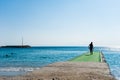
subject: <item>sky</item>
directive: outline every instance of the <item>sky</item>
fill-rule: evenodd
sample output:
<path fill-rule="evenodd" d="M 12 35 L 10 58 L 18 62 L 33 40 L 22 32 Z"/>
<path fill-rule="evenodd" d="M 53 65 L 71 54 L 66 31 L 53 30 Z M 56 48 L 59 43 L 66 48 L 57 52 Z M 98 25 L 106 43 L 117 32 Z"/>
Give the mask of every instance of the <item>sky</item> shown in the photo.
<path fill-rule="evenodd" d="M 0 44 L 1 46 L 6 45 L 21 45 L 21 40 L 23 36 L 25 46 L 26 45 L 39 46 L 86 46 L 91 42 L 92 42 L 97 46 L 120 46 L 120 4 L 120 0 L 0 0 Z"/>

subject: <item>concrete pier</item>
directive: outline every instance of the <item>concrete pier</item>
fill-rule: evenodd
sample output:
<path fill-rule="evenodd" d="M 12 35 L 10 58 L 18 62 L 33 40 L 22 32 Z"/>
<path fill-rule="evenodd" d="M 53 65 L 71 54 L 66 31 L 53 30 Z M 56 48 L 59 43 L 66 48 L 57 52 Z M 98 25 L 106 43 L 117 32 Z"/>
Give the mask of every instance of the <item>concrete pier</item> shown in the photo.
<path fill-rule="evenodd" d="M 65 62 L 60 62 L 54 63 L 39 69 L 32 72 L 28 73 L 25 75 L 13 77 L 0 77 L 0 80 L 115 80 L 115 79 L 110 73 L 109 67 L 105 61 L 104 60 L 100 60 L 103 62 L 88 62 L 90 61 L 86 62 L 73 62 L 69 61 Z M 101 53 L 101 58 L 104 59 L 104 57 Z"/>

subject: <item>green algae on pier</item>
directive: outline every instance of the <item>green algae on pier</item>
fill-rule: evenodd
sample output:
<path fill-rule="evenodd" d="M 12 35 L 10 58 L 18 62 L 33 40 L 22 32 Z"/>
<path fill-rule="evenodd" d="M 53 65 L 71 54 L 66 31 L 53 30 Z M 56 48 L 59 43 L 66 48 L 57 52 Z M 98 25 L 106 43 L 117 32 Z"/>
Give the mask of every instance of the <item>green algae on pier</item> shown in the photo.
<path fill-rule="evenodd" d="M 93 55 L 90 55 L 90 53 L 85 53 L 70 60 L 68 61 L 75 62 L 101 62 L 101 53 L 99 52 L 93 52 Z"/>

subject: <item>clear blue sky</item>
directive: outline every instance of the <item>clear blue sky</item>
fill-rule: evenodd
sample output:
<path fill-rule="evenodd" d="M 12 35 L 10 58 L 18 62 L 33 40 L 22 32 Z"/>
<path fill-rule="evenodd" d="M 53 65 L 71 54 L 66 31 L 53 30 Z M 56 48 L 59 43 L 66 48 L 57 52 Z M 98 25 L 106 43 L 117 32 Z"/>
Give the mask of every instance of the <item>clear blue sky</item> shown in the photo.
<path fill-rule="evenodd" d="M 27 44 L 37 46 L 44 46 L 49 45 L 47 46 L 55 45 L 53 46 L 66 45 L 77 45 L 75 46 L 87 45 L 92 41 L 93 41 L 95 45 L 114 46 L 119 46 L 120 44 L 120 0 L 0 0 L 0 45 L 2 45 L 21 44 L 21 39 L 23 35 L 24 40 L 24 44 Z"/>

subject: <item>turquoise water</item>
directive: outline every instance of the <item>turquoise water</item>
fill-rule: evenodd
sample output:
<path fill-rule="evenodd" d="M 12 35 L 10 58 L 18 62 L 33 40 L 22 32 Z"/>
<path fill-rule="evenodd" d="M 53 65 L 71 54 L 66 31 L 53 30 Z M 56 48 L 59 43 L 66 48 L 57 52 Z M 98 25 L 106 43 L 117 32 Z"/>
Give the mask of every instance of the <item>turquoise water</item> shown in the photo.
<path fill-rule="evenodd" d="M 35 69 L 39 69 L 39 68 L 47 65 L 51 63 L 62 61 L 66 61 L 85 52 L 86 52 L 85 48 L 75 47 L 34 47 L 30 48 L 0 48 L 0 75 L 3 76 L 3 75 L 8 76 L 12 76 L 16 75 L 23 74 L 29 71 L 33 71 Z"/>
<path fill-rule="evenodd" d="M 107 62 L 109 65 L 112 75 L 114 75 L 117 80 L 120 80 L 120 51 L 109 51 L 111 52 L 107 51 L 109 52 L 104 52 L 105 58 Z"/>
<path fill-rule="evenodd" d="M 36 69 L 38 69 L 51 63 L 63 61 L 66 61 L 82 54 L 83 53 L 88 52 L 88 47 L 74 47 L 70 46 L 72 47 L 40 47 L 24 48 L 0 48 L 0 76 L 4 76 L 2 75 L 8 76 L 21 75 L 27 72 L 32 71 Z M 120 76 L 120 60 L 119 62 L 120 56 L 120 50 L 119 48 L 115 48 L 99 47 L 95 47 L 94 50 L 97 51 L 102 51 L 104 54 L 106 60 L 110 67 L 112 74 L 119 80 Z"/>

